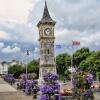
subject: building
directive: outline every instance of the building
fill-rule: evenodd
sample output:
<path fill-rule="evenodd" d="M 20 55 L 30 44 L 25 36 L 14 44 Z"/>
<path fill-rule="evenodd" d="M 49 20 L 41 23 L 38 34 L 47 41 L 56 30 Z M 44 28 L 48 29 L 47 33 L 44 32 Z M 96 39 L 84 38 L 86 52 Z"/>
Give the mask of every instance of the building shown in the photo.
<path fill-rule="evenodd" d="M 8 72 L 8 66 L 9 66 L 7 62 L 4 61 L 0 63 L 0 74 L 2 75 L 3 74 L 7 74 Z"/>
<path fill-rule="evenodd" d="M 20 62 L 15 60 L 11 60 L 13 61 L 9 62 L 10 66 L 17 65 L 15 64 L 20 64 Z"/>
<path fill-rule="evenodd" d="M 37 25 L 39 31 L 39 35 L 40 51 L 40 61 L 39 76 L 39 84 L 41 85 L 43 82 L 43 78 L 44 74 L 49 73 L 47 72 L 56 73 L 56 66 L 54 52 L 54 48 L 55 36 L 54 31 L 56 22 L 51 18 L 48 10 L 46 1 L 45 0 L 45 4 L 43 16 L 42 18 Z"/>
<path fill-rule="evenodd" d="M 3 75 L 8 74 L 8 69 L 9 67 L 17 64 L 22 64 L 15 60 L 10 61 L 12 62 L 8 62 L 4 61 L 0 63 L 0 75 Z"/>

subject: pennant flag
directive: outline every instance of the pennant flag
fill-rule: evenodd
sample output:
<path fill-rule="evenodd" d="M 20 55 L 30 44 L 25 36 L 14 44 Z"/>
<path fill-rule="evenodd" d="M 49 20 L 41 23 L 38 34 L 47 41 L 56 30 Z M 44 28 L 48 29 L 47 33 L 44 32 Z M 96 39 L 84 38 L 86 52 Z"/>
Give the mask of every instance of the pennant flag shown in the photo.
<path fill-rule="evenodd" d="M 56 45 L 56 48 L 61 48 L 61 45 Z"/>
<path fill-rule="evenodd" d="M 75 46 L 80 45 L 80 41 L 72 41 L 72 45 L 77 45 Z"/>

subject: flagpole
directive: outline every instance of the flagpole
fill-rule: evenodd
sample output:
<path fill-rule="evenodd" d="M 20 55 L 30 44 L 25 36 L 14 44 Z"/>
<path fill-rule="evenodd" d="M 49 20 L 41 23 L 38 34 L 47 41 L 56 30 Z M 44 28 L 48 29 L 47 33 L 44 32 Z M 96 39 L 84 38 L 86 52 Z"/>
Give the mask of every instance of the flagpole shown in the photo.
<path fill-rule="evenodd" d="M 72 72 L 73 68 L 73 44 L 71 44 L 72 49 L 71 60 L 71 84 L 73 89 L 73 82 L 72 84 L 73 78 L 73 70 Z"/>
<path fill-rule="evenodd" d="M 71 61 L 71 80 L 72 88 L 74 88 L 73 83 L 74 76 L 75 68 L 73 68 L 73 56 L 74 46 L 79 46 L 80 44 L 80 42 L 78 41 L 72 41 L 71 48 L 72 46 L 72 48 Z"/>

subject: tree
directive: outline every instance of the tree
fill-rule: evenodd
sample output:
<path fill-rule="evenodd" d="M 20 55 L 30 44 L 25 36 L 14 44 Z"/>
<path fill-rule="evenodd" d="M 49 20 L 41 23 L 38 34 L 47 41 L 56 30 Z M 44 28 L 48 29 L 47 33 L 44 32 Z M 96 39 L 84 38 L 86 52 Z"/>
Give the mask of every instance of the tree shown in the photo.
<path fill-rule="evenodd" d="M 70 78 L 71 72 L 68 70 L 67 69 L 64 73 L 67 79 L 69 80 Z"/>
<path fill-rule="evenodd" d="M 64 75 L 65 71 L 68 70 L 69 65 L 70 67 L 70 61 L 71 63 L 70 59 L 70 55 L 68 54 L 64 54 L 66 53 L 62 54 L 61 54 L 56 57 L 57 70 L 58 74 L 63 75 Z"/>
<path fill-rule="evenodd" d="M 8 72 L 9 74 L 13 74 L 15 78 L 18 78 L 21 73 L 23 73 L 23 67 L 21 65 L 15 64 L 17 65 L 13 65 L 8 68 Z"/>
<path fill-rule="evenodd" d="M 96 73 L 97 77 L 95 77 L 99 79 L 96 79 L 96 82 L 98 80 L 100 83 L 100 71 Z"/>
<path fill-rule="evenodd" d="M 94 76 L 95 77 L 96 77 L 96 73 L 99 72 L 100 72 L 100 51 L 94 51 L 90 53 L 92 54 L 85 59 L 87 60 L 82 61 L 79 66 L 80 68 L 86 71 L 87 71 L 91 72 Z"/>
<path fill-rule="evenodd" d="M 28 73 L 36 73 L 38 77 L 39 71 L 39 61 L 37 60 L 33 60 L 27 64 L 27 67 Z"/>
<path fill-rule="evenodd" d="M 75 66 L 79 66 L 80 62 L 84 61 L 82 60 L 86 60 L 86 59 L 90 54 L 90 52 L 88 48 L 82 48 L 78 50 L 73 54 L 73 65 Z"/>

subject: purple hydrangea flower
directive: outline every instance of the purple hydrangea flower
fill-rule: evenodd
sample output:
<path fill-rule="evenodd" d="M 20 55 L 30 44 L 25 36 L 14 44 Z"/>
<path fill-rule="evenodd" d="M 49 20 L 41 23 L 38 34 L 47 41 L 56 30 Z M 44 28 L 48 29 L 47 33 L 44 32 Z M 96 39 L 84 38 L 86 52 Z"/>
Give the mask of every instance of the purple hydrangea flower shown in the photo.
<path fill-rule="evenodd" d="M 48 73 L 44 75 L 44 81 L 54 81 L 58 80 L 58 75 L 52 74 L 53 73 Z"/>
<path fill-rule="evenodd" d="M 42 87 L 41 90 L 42 94 L 49 94 L 47 95 L 53 94 L 58 91 L 59 91 L 60 87 L 60 86 L 57 81 L 58 79 L 58 75 L 52 74 L 53 73 L 48 73 L 44 75 L 44 79 L 45 83 Z"/>
<path fill-rule="evenodd" d="M 44 85 L 46 86 L 42 87 L 41 92 L 44 94 L 49 94 L 53 93 L 54 89 L 49 85 Z"/>
<path fill-rule="evenodd" d="M 93 75 L 92 74 L 88 74 L 86 78 L 86 79 L 89 85 L 90 83 L 90 86 L 93 82 Z"/>
<path fill-rule="evenodd" d="M 90 98 L 91 94 L 89 91 L 85 91 L 83 94 L 83 96 L 87 97 L 85 98 Z"/>
<path fill-rule="evenodd" d="M 15 82 L 15 77 L 14 79 L 13 74 L 8 74 L 4 76 L 4 80 L 10 83 L 13 82 Z"/>
<path fill-rule="evenodd" d="M 49 100 L 49 99 L 48 95 L 41 95 L 40 100 Z"/>
<path fill-rule="evenodd" d="M 37 90 L 36 91 L 38 92 L 40 90 L 38 86 L 37 85 L 37 81 L 33 80 L 29 80 L 25 81 L 26 80 L 20 80 L 19 83 L 19 89 L 23 89 L 23 90 L 27 96 L 28 95 L 32 92 L 32 91 L 34 87 L 35 86 Z"/>

